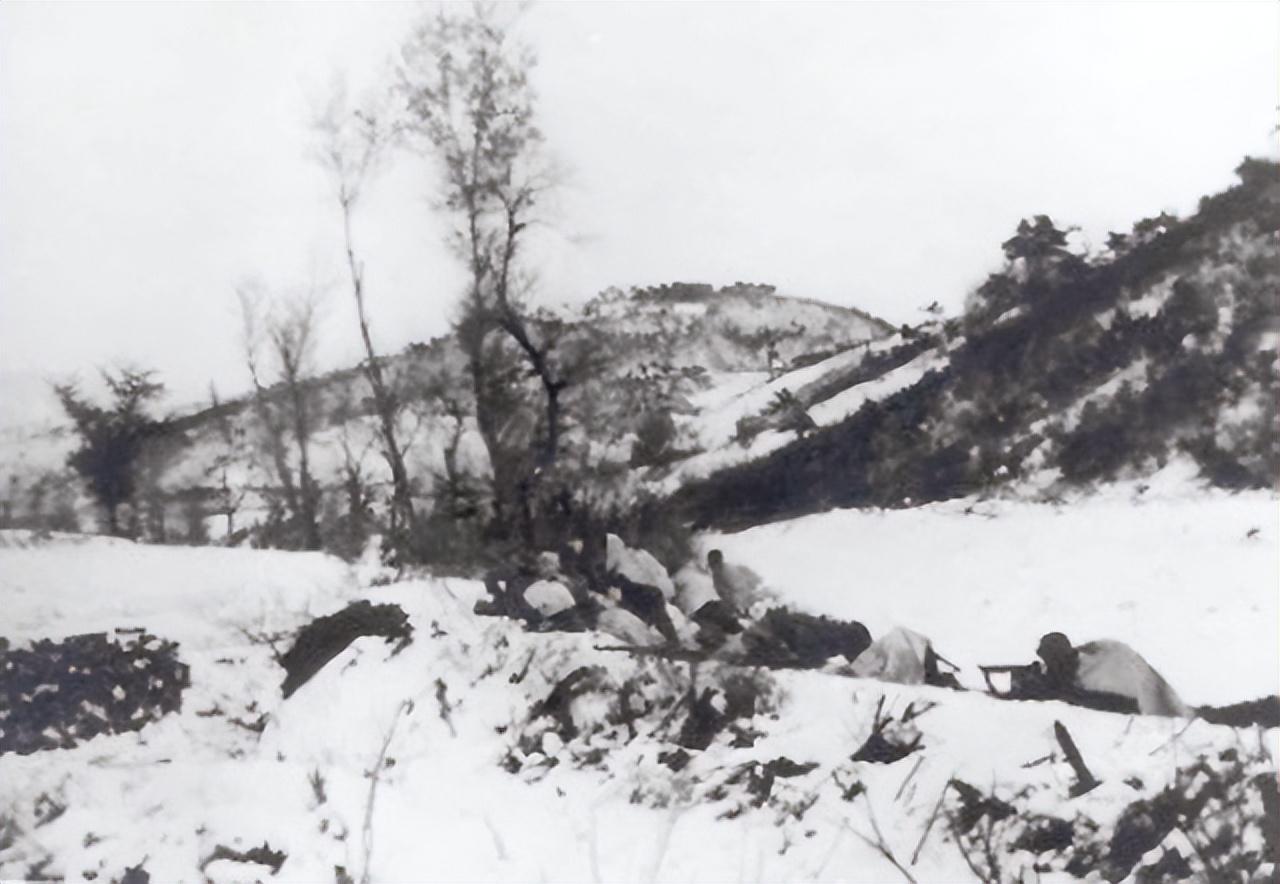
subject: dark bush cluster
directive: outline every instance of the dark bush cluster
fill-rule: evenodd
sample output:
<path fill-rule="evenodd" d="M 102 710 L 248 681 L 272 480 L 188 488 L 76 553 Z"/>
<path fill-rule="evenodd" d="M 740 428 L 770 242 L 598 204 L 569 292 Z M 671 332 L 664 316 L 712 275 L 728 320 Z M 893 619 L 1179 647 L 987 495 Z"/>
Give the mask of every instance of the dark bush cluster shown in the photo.
<path fill-rule="evenodd" d="M 1131 801 L 1114 820 L 1102 824 L 1081 813 L 1068 820 L 1030 812 L 1023 807 L 1029 790 L 1004 799 L 959 781 L 953 781 L 946 815 L 950 837 L 981 881 L 1016 880 L 1019 869 L 1028 866 L 1039 872 L 1061 871 L 1076 877 L 1110 881 L 1161 882 L 1175 880 L 1251 882 L 1274 881 L 1280 869 L 1280 793 L 1267 758 L 1230 748 L 1213 757 L 1204 756 L 1179 768 L 1169 785 L 1154 794 Z M 1168 839 L 1180 832 L 1181 848 Z"/>
<path fill-rule="evenodd" d="M 6 649 L 0 639 L 0 753 L 29 754 L 40 750 L 70 748 L 98 735 L 135 731 L 171 712 L 181 710 L 182 692 L 190 683 L 188 667 L 177 657 L 177 644 L 142 633 L 122 641 L 100 633 L 73 636 L 62 640 L 39 640 L 26 649 Z"/>

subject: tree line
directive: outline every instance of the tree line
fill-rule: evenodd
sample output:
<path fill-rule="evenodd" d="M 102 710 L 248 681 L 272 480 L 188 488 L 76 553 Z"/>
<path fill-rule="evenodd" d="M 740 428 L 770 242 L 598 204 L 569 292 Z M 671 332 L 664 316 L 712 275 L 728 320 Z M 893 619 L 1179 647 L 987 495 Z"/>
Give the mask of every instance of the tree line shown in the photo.
<path fill-rule="evenodd" d="M 444 555 L 443 547 L 532 548 L 556 544 L 588 505 L 576 490 L 566 459 L 566 430 L 575 419 L 572 388 L 600 355 L 558 350 L 559 323 L 534 309 L 535 277 L 527 242 L 560 178 L 538 123 L 537 98 L 530 79 L 537 58 L 506 9 L 479 3 L 471 7 L 447 6 L 417 22 L 403 41 L 395 63 L 378 88 L 356 101 L 337 83 L 311 125 L 313 154 L 330 184 L 351 310 L 364 353 L 358 370 L 368 392 L 338 407 L 372 419 L 374 448 L 385 463 L 389 492 L 382 531 L 387 545 L 402 562 Z M 271 477 L 268 517 L 257 538 L 273 545 L 315 550 L 328 545 L 324 497 L 313 457 L 314 437 L 334 403 L 324 403 L 316 382 L 317 294 L 314 287 L 282 292 L 250 280 L 236 287 L 244 362 L 252 388 L 247 401 L 257 433 L 249 440 L 227 415 L 227 404 L 210 395 L 224 442 L 217 510 L 225 517 L 228 536 L 237 535 L 236 515 L 245 492 L 229 477 L 237 450 L 249 447 Z M 464 357 L 464 376 L 427 383 L 397 376 L 395 361 L 377 346 L 376 306 L 359 237 L 359 221 L 370 187 L 393 159 L 408 157 L 435 183 L 436 208 L 449 220 L 448 247 L 467 272 L 453 324 L 453 336 Z M 74 383 L 57 389 L 81 443 L 69 461 L 103 509 L 106 531 L 137 536 L 138 519 L 121 519 L 121 511 L 138 511 L 137 488 L 151 444 L 180 432 L 174 421 L 151 414 L 162 387 L 151 372 L 131 368 L 105 373 L 110 403 L 95 405 Z M 453 423 L 442 475 L 415 475 L 408 459 L 414 414 L 425 402 Z M 372 502 L 360 442 L 342 435 L 348 525 L 372 521 Z M 463 426 L 474 426 L 488 457 L 487 477 L 468 475 L 457 464 Z"/>

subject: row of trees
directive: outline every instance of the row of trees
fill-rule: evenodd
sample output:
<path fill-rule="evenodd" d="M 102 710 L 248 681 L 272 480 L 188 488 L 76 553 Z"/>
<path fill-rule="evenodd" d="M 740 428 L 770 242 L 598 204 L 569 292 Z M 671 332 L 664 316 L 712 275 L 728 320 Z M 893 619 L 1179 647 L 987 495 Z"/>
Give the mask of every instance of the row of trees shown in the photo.
<path fill-rule="evenodd" d="M 521 544 L 544 543 L 550 522 L 563 523 L 571 500 L 559 471 L 567 421 L 566 393 L 574 369 L 555 349 L 554 324 L 541 321 L 530 306 L 533 276 L 527 264 L 527 239 L 557 178 L 538 125 L 530 76 L 536 57 L 515 35 L 502 10 L 478 4 L 470 8 L 447 6 L 418 24 L 405 41 L 392 77 L 370 99 L 354 104 L 340 87 L 314 121 L 315 155 L 332 183 L 348 285 L 364 355 L 360 370 L 370 394 L 362 405 L 376 426 L 377 447 L 389 470 L 387 537 L 401 557 L 422 558 L 431 546 L 427 536 L 441 518 L 472 518 L 490 540 Z M 466 390 L 406 390 L 377 346 L 366 272 L 356 233 L 359 212 L 372 183 L 394 154 L 416 157 L 437 183 L 438 206 L 452 221 L 449 245 L 469 272 L 453 329 L 466 363 Z M 318 303 L 313 291 L 282 296 L 255 282 L 238 286 L 245 362 L 252 385 L 250 408 L 261 435 L 257 450 L 278 491 L 278 523 L 288 527 L 288 544 L 313 549 L 322 546 L 322 490 L 313 465 L 312 438 L 323 418 L 316 400 L 315 365 Z M 134 497 L 139 464 L 149 442 L 171 429 L 168 422 L 149 417 L 146 407 L 161 391 L 150 373 L 130 371 L 107 376 L 113 403 L 97 406 L 70 385 L 57 391 L 83 442 L 71 460 L 105 511 L 108 531 L 126 533 L 117 515 Z M 456 428 L 439 494 L 463 498 L 421 513 L 418 508 L 427 478 L 410 475 L 402 417 L 410 399 L 433 396 Z M 458 440 L 469 415 L 487 450 L 490 472 L 482 501 L 456 468 Z M 348 471 L 360 485 L 358 455 L 348 448 Z M 226 502 L 228 525 L 232 524 L 235 502 Z M 229 487 L 225 463 L 221 483 Z"/>

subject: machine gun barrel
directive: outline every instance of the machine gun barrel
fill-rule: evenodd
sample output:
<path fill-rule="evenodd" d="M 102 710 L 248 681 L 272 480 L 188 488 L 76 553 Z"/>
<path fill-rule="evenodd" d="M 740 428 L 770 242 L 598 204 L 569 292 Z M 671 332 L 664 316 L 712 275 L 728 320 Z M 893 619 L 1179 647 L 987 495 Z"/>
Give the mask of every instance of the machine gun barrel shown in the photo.
<path fill-rule="evenodd" d="M 979 669 L 983 676 L 989 692 L 997 696 L 1008 696 L 1013 692 L 1017 675 L 1039 673 L 1041 667 L 1036 663 L 1028 664 L 990 665 L 979 665 Z M 1002 690 L 997 687 L 992 680 L 992 674 L 1010 674 L 1010 686 L 1008 690 Z"/>

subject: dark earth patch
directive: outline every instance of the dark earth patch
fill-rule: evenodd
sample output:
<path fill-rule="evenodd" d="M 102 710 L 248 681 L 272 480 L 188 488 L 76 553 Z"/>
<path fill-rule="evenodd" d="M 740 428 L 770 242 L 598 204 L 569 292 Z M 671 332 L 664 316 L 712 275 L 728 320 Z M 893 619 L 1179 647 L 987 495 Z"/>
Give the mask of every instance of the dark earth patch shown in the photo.
<path fill-rule="evenodd" d="M 189 668 L 178 659 L 176 644 L 139 631 L 134 638 L 110 637 L 103 633 L 79 635 L 60 640 L 39 640 L 26 649 L 10 649 L 0 643 L 0 753 L 28 754 L 42 750 L 71 748 L 95 736 L 137 730 L 169 713 L 180 710 L 183 690 L 190 686 Z"/>

